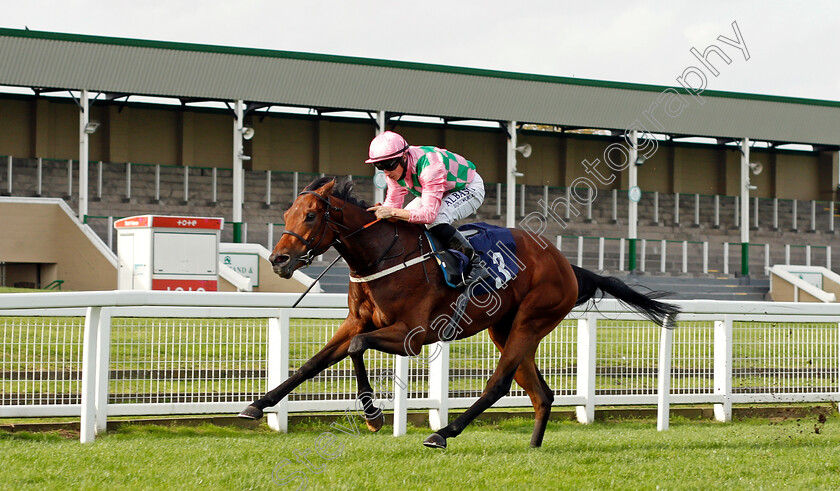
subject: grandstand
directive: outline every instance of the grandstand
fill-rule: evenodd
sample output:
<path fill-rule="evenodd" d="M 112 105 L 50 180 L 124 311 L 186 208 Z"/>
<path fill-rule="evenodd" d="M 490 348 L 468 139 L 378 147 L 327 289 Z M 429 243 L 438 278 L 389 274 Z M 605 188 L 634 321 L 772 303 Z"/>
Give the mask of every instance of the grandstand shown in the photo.
<path fill-rule="evenodd" d="M 412 143 L 449 147 L 476 162 L 487 186 L 487 197 L 476 219 L 497 224 L 536 228 L 543 216 L 539 232 L 564 251 L 573 263 L 613 273 L 648 276 L 643 282 L 661 284 L 690 298 L 762 298 L 768 266 L 775 264 L 813 264 L 839 271 L 830 249 L 836 238 L 835 215 L 840 169 L 840 138 L 832 130 L 840 121 L 840 102 L 704 91 L 706 102 L 680 117 L 661 120 L 655 132 L 638 128 L 639 119 L 668 88 L 352 58 L 0 29 L 0 83 L 15 88 L 0 96 L 5 129 L 0 140 L 0 195 L 60 197 L 113 249 L 113 221 L 120 217 L 149 213 L 223 217 L 232 225 L 223 231 L 222 241 L 248 241 L 270 247 L 282 229 L 283 213 L 299 190 L 321 173 L 354 179 L 357 194 L 370 202 L 378 199 L 370 167 L 363 164 L 368 140 L 384 128 L 402 132 Z M 657 149 L 611 173 L 606 166 L 610 149 L 622 145 L 630 156 L 628 130 L 639 129 Z M 635 172 L 640 190 L 634 264 L 630 262 L 629 196 Z M 346 291 L 346 269 L 322 281 L 325 291 Z M 517 156 L 516 146 L 527 143 L 534 150 L 528 160 Z M 248 82 L 223 76 L 232 70 L 249 74 Z M 241 136 L 243 127 L 253 127 L 256 137 L 243 143 Z M 99 123 L 88 134 L 79 121 Z M 234 185 L 236 172 L 242 172 L 243 188 Z M 600 175 L 593 174 L 591 165 L 600 159 Z M 155 77 L 144 76 L 148 66 L 155 66 Z M 747 183 L 741 175 L 745 168 L 752 169 Z M 742 222 L 750 228 L 746 246 Z M 85 111 L 84 96 L 93 101 Z"/>

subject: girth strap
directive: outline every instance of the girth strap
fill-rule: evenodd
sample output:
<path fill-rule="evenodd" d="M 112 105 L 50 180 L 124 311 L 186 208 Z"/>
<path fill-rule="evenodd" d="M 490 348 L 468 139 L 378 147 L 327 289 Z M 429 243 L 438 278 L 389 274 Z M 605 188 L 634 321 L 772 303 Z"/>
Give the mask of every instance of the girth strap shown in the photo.
<path fill-rule="evenodd" d="M 372 281 L 391 274 L 427 260 L 434 256 L 435 252 L 429 252 L 418 257 L 397 265 L 367 276 L 360 277 L 351 275 L 349 280 L 356 283 Z"/>

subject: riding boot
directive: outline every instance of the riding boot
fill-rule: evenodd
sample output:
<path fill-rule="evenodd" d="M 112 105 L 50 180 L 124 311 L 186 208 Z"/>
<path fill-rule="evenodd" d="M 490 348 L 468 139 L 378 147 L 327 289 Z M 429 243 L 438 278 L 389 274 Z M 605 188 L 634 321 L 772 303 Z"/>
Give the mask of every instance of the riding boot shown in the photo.
<path fill-rule="evenodd" d="M 468 259 L 470 263 L 466 277 L 463 284 L 464 287 L 489 275 L 469 241 L 456 229 L 451 224 L 439 224 L 429 230 L 446 243 L 448 248 L 456 250 L 463 253 Z"/>

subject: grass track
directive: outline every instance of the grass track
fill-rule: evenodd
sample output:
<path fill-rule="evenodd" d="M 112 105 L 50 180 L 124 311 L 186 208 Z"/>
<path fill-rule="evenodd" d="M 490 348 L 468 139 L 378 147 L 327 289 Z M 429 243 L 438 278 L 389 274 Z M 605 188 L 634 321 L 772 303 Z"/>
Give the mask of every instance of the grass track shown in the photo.
<path fill-rule="evenodd" d="M 391 438 L 389 426 L 380 434 L 369 434 L 357 416 L 358 436 L 343 433 L 320 422 L 293 428 L 290 434 L 277 434 L 265 429 L 254 431 L 204 426 L 193 428 L 130 427 L 99 437 L 95 443 L 84 446 L 62 434 L 0 434 L 0 488 L 217 489 L 279 489 L 272 479 L 273 469 L 286 458 L 291 462 L 276 473 L 279 480 L 296 472 L 306 476 L 309 489 L 652 489 L 741 488 L 836 489 L 840 468 L 840 417 L 832 416 L 824 424 L 812 419 L 776 421 L 754 420 L 723 424 L 705 421 L 673 420 L 670 432 L 656 433 L 654 421 L 600 422 L 587 426 L 564 422 L 550 422 L 543 448 L 536 450 L 527 448 L 533 422 L 525 418 L 473 425 L 451 442 L 448 451 L 433 451 L 420 445 L 429 430 L 410 427 L 407 437 Z M 321 448 L 340 454 L 331 461 L 316 455 L 319 438 L 334 438 Z M 307 455 L 316 474 L 295 461 L 297 455 Z M 294 489 L 301 481 L 294 478 L 285 488 Z"/>

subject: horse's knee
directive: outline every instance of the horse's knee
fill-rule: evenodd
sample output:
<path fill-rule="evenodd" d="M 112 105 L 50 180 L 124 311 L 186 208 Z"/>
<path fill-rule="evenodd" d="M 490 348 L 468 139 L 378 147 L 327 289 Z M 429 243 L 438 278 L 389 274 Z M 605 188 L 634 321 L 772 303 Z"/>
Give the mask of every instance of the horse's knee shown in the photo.
<path fill-rule="evenodd" d="M 348 354 L 351 356 L 357 355 L 363 353 L 366 349 L 363 335 L 357 335 L 352 338 L 350 343 L 348 347 Z"/>
<path fill-rule="evenodd" d="M 495 380 L 495 381 L 491 378 L 484 392 L 487 396 L 494 400 L 497 400 L 506 395 L 510 390 L 513 379 L 513 374 L 509 374 L 501 377 Z"/>

